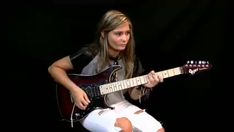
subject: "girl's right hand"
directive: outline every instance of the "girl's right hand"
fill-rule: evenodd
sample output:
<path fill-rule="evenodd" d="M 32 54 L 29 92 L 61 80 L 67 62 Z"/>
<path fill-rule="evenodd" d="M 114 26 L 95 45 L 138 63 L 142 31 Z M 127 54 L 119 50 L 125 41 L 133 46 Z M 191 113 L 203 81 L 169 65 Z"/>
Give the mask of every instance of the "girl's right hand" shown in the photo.
<path fill-rule="evenodd" d="M 87 95 L 84 90 L 80 89 L 82 88 L 77 88 L 77 90 L 73 91 L 72 94 L 73 100 L 77 107 L 81 109 L 81 110 L 85 110 L 90 102 L 90 101 Z"/>

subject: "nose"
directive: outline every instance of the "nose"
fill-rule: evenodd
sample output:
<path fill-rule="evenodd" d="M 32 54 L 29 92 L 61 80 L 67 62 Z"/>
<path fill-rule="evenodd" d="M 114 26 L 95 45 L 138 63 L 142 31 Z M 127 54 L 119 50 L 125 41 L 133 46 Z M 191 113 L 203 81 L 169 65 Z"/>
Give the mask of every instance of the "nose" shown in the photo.
<path fill-rule="evenodd" d="M 129 37 L 128 35 L 124 34 L 123 36 L 122 34 L 121 40 L 125 43 L 128 41 Z"/>

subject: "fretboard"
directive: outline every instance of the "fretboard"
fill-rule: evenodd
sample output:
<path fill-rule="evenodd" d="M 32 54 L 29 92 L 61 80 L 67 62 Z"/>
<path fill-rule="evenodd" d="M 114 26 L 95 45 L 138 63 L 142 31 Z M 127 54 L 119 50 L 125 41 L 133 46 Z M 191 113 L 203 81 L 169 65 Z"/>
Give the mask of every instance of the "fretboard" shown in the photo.
<path fill-rule="evenodd" d="M 147 75 L 142 75 L 144 76 L 140 76 L 124 80 L 113 82 L 106 84 L 100 85 L 100 91 L 101 95 L 102 95 L 114 92 L 121 90 L 126 89 L 137 86 L 142 85 L 147 83 L 148 79 L 147 80 Z M 157 74 L 161 75 L 163 78 L 167 78 L 182 74 L 183 74 L 183 71 L 181 67 L 175 67 L 177 68 L 172 68 L 170 69 L 157 72 Z"/>

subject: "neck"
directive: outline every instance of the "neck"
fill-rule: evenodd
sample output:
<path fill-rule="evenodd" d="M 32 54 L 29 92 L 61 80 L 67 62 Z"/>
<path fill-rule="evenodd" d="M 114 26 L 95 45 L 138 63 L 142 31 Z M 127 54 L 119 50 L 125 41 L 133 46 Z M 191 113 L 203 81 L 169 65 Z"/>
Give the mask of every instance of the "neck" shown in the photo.
<path fill-rule="evenodd" d="M 109 58 L 112 59 L 117 59 L 119 57 L 120 51 L 116 51 L 116 50 L 109 49 L 108 53 L 109 51 Z"/>

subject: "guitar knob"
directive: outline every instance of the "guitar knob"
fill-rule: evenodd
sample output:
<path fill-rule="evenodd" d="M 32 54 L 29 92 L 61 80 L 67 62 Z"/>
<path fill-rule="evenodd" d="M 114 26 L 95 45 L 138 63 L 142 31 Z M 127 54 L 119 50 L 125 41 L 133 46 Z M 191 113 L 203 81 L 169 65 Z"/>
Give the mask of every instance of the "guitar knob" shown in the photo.
<path fill-rule="evenodd" d="M 80 113 L 75 113 L 75 116 L 78 117 L 80 116 Z"/>

